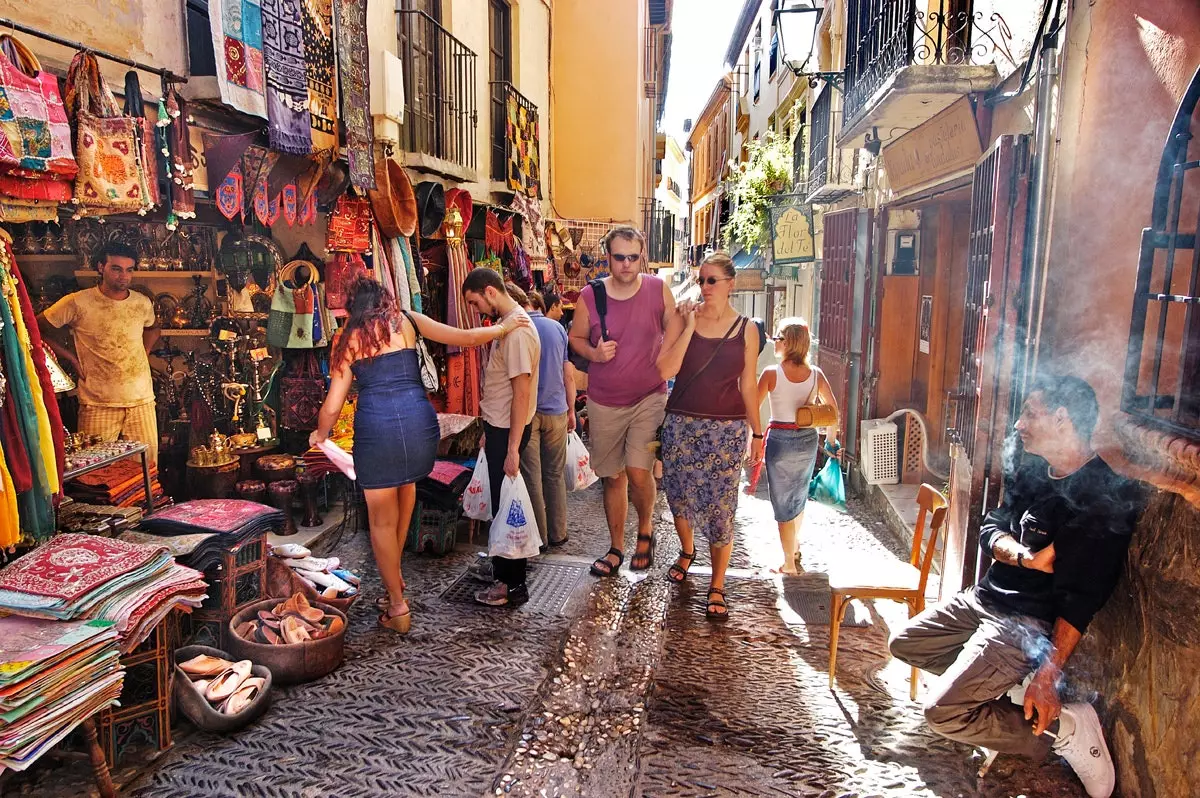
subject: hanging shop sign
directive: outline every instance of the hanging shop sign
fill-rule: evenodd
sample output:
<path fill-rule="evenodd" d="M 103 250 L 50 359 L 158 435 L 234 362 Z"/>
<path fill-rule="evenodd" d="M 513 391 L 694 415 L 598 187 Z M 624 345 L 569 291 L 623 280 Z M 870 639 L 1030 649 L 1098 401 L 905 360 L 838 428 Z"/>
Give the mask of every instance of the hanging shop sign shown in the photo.
<path fill-rule="evenodd" d="M 776 205 L 769 208 L 770 215 L 773 262 L 774 266 L 782 266 L 815 261 L 815 249 L 813 231 L 813 218 L 811 205 L 802 204 L 797 202 Z"/>
<path fill-rule="evenodd" d="M 964 96 L 928 121 L 898 138 L 893 144 L 883 148 L 881 155 L 892 191 L 900 192 L 974 166 L 983 153 L 971 100 Z"/>

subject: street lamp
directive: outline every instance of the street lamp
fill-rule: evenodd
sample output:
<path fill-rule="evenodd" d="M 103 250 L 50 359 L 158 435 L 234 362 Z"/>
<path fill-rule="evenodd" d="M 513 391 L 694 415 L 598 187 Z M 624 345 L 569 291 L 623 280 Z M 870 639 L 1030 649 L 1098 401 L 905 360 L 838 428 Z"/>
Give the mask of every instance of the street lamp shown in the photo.
<path fill-rule="evenodd" d="M 817 31 L 823 8 L 817 0 L 780 0 L 774 14 L 776 27 L 779 32 L 783 63 L 797 76 L 808 79 L 810 87 L 815 88 L 819 80 L 830 83 L 841 89 L 844 73 L 814 71 L 810 69 L 810 62 L 816 61 Z"/>

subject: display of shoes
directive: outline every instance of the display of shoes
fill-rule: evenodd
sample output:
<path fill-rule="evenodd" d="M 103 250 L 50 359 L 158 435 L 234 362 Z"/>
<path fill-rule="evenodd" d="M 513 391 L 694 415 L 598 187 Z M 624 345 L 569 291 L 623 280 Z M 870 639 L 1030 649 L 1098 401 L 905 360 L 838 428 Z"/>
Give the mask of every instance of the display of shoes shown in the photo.
<path fill-rule="evenodd" d="M 337 557 L 313 557 L 307 548 L 294 544 L 285 544 L 271 549 L 269 553 L 291 569 L 294 575 L 325 599 L 349 599 L 358 594 L 359 577 L 341 566 L 341 560 Z"/>
<path fill-rule="evenodd" d="M 297 593 L 268 610 L 258 610 L 257 618 L 240 623 L 234 631 L 237 636 L 249 641 L 271 645 L 296 644 L 333 636 L 341 632 L 345 625 L 341 617 L 326 613 L 318 607 L 311 605 L 302 593 Z"/>

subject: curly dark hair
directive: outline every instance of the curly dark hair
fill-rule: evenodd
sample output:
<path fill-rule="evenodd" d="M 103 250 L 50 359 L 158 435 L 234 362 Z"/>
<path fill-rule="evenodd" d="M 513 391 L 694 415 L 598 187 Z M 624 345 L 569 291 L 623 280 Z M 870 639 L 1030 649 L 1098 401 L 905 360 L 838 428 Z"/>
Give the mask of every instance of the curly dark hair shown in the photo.
<path fill-rule="evenodd" d="M 389 343 L 391 334 L 396 327 L 398 311 L 395 300 L 386 290 L 383 285 L 372 277 L 360 276 L 350 286 L 347 293 L 349 299 L 346 306 L 348 317 L 332 353 L 331 364 L 335 371 L 353 360 L 372 357 Z"/>

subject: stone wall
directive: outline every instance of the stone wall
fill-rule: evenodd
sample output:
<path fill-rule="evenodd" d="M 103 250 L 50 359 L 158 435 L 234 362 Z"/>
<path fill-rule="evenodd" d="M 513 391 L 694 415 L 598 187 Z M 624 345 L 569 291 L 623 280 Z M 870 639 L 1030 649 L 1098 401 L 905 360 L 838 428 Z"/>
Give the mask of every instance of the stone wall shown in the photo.
<path fill-rule="evenodd" d="M 1096 618 L 1072 660 L 1072 684 L 1095 693 L 1082 697 L 1094 700 L 1102 713 L 1117 769 L 1119 794 L 1127 798 L 1171 798 L 1196 794 L 1200 780 L 1200 534 L 1200 510 L 1178 495 L 1164 491 L 1153 494 L 1132 542 L 1126 572 L 1111 600 Z"/>

